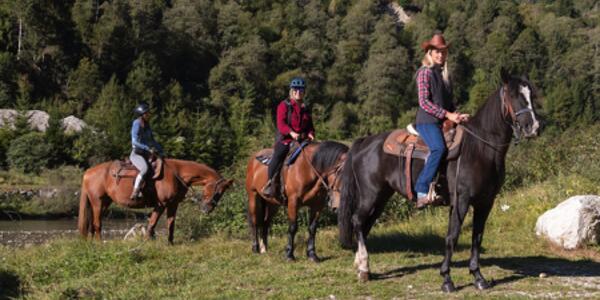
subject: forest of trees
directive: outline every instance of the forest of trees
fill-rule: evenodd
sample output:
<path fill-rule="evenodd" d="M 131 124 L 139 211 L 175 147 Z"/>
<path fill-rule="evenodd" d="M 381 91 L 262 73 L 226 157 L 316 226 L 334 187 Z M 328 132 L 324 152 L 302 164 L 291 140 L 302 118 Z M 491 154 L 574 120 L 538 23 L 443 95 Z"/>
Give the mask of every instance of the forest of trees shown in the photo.
<path fill-rule="evenodd" d="M 317 128 L 317 139 L 346 140 L 403 126 L 413 118 L 417 104 L 414 76 L 423 54 L 418 45 L 439 29 L 451 44 L 449 60 L 454 89 L 454 99 L 464 111 L 473 112 L 499 84 L 499 71 L 502 66 L 514 74 L 527 76 L 540 92 L 540 110 L 550 131 L 559 132 L 573 126 L 584 126 L 600 119 L 600 5 L 594 0 L 525 1 L 497 0 L 400 0 L 396 2 L 411 11 L 411 20 L 406 24 L 398 23 L 388 8 L 389 0 L 66 0 L 2 0 L 0 4 L 0 107 L 20 110 L 40 109 L 50 113 L 50 127 L 45 133 L 33 132 L 27 127 L 27 120 L 18 119 L 15 129 L 0 128 L 0 169 L 18 168 L 32 172 L 67 164 L 86 167 L 101 161 L 123 157 L 130 151 L 129 133 L 135 104 L 142 101 L 152 105 L 154 134 L 170 157 L 200 161 L 217 168 L 225 167 L 247 159 L 249 152 L 272 144 L 274 135 L 273 107 L 287 95 L 287 85 L 293 76 L 304 76 L 308 84 L 306 101 L 311 107 Z M 64 135 L 58 121 L 70 114 L 85 120 L 91 126 L 79 134 Z"/>

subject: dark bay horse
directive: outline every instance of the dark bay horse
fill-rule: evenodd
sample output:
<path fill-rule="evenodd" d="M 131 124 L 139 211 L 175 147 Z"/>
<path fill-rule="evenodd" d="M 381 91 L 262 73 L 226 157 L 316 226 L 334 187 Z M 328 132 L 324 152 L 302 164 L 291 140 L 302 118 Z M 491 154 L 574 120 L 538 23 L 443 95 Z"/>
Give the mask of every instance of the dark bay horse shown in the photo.
<path fill-rule="evenodd" d="M 153 207 L 147 230 L 149 237 L 154 237 L 156 223 L 166 208 L 167 214 L 168 240 L 172 245 L 176 212 L 179 204 L 184 198 L 188 190 L 195 186 L 204 186 L 201 204 L 204 212 L 208 213 L 214 209 L 223 194 L 233 181 L 224 179 L 218 172 L 203 164 L 190 161 L 171 159 L 164 159 L 162 174 L 154 181 L 146 180 L 146 186 L 143 190 L 143 199 L 130 201 L 131 193 L 135 176 L 125 176 L 120 178 L 114 175 L 119 171 L 119 163 L 115 161 L 102 163 L 88 169 L 83 176 L 80 200 L 80 205 L 78 225 L 81 235 L 87 237 L 89 233 L 99 239 L 101 238 L 101 217 L 103 213 L 109 206 L 113 202 L 125 207 L 134 208 Z"/>
<path fill-rule="evenodd" d="M 321 211 L 327 204 L 327 190 L 332 201 L 339 201 L 339 184 L 338 175 L 345 159 L 345 155 L 348 150 L 348 146 L 335 142 L 327 141 L 320 143 L 311 143 L 304 148 L 298 158 L 292 165 L 283 167 L 282 172 L 284 178 L 282 182 L 285 187 L 285 194 L 288 200 L 287 207 L 289 227 L 288 234 L 288 244 L 286 248 L 286 259 L 295 261 L 294 252 L 294 238 L 297 231 L 297 216 L 300 206 L 308 205 L 310 210 L 309 225 L 309 235 L 307 251 L 308 258 L 315 262 L 321 261 L 316 253 L 315 240 L 318 219 Z M 268 234 L 271 222 L 280 205 L 279 201 L 274 198 L 269 198 L 262 194 L 262 189 L 268 180 L 267 171 L 268 166 L 263 164 L 256 159 L 256 155 L 272 153 L 272 149 L 264 149 L 251 156 L 247 166 L 246 189 L 248 197 L 248 219 L 253 238 L 253 251 L 263 253 L 267 252 L 267 244 Z"/>
<path fill-rule="evenodd" d="M 491 95 L 468 123 L 464 124 L 465 132 L 458 159 L 447 162 L 446 176 L 449 190 L 449 222 L 446 240 L 445 255 L 440 272 L 444 279 L 442 291 L 451 292 L 456 290 L 450 275 L 450 264 L 452 255 L 458 240 L 461 227 L 470 205 L 473 209 L 472 244 L 469 269 L 474 278 L 475 286 L 479 289 L 490 288 L 489 284 L 480 272 L 479 260 L 482 238 L 486 221 L 495 199 L 504 181 L 506 154 L 512 138 L 531 137 L 536 136 L 539 127 L 532 101 L 535 96 L 532 88 L 527 79 L 512 77 L 502 70 L 501 75 L 503 85 Z M 354 236 L 358 244 L 355 261 L 360 281 L 366 281 L 369 277 L 369 269 L 366 239 L 376 219 L 380 216 L 386 202 L 395 191 L 406 196 L 404 165 L 404 159 L 383 152 L 383 144 L 389 132 L 358 139 L 350 148 L 341 177 L 341 185 L 342 197 L 338 214 L 340 241 L 344 247 L 352 247 Z M 423 167 L 423 160 L 415 160 L 412 166 L 412 185 Z"/>

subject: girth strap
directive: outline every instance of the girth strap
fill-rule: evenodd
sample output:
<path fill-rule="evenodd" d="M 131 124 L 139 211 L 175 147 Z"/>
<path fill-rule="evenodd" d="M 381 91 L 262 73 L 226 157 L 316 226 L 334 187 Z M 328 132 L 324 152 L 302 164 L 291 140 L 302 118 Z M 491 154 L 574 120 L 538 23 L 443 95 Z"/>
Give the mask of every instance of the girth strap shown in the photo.
<path fill-rule="evenodd" d="M 405 164 L 405 174 L 406 182 L 405 180 L 406 192 L 407 196 L 409 200 L 413 200 L 414 196 L 412 190 L 411 169 L 412 159 L 412 155 L 415 148 L 415 144 L 413 143 L 409 143 L 404 153 L 405 159 L 406 157 Z M 399 156 L 399 161 L 401 161 L 401 156 Z"/>

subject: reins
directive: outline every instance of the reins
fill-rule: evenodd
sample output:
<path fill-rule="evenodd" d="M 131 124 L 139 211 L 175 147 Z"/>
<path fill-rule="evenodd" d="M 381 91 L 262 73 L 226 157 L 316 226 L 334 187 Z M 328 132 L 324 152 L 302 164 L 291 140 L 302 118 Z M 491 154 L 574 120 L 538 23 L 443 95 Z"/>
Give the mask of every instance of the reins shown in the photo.
<path fill-rule="evenodd" d="M 320 176 L 322 175 L 316 170 L 312 163 L 312 161 L 307 158 L 304 152 L 305 152 L 303 148 L 301 150 L 301 154 L 303 157 L 307 162 L 313 172 L 318 178 L 319 182 L 324 186 L 328 193 L 329 194 L 336 191 L 328 186 L 325 181 L 324 176 Z M 339 174 L 342 168 L 343 164 L 344 161 L 340 161 L 335 165 L 331 169 L 324 173 L 325 177 L 330 175 L 331 174 Z M 337 180 L 338 175 L 336 178 L 333 183 L 333 186 Z"/>
<path fill-rule="evenodd" d="M 502 118 L 505 123 L 510 126 L 513 131 L 513 135 L 515 138 L 515 145 L 519 142 L 521 137 L 520 134 L 520 126 L 517 117 L 524 113 L 532 112 L 532 109 L 527 107 L 515 112 L 512 106 L 510 97 L 505 90 L 504 86 L 500 87 L 501 111 Z M 510 141 L 506 143 L 498 144 L 489 141 L 483 138 L 468 127 L 464 125 L 459 124 L 458 126 L 462 127 L 465 131 L 480 141 L 489 146 L 496 151 L 500 151 L 499 147 L 500 148 L 510 145 Z M 511 123 L 507 122 L 505 118 L 508 114 L 511 119 Z M 508 97 L 508 101 L 504 100 Z"/>
<path fill-rule="evenodd" d="M 163 160 L 163 164 L 165 167 L 170 169 L 177 180 L 194 194 L 196 192 L 194 191 L 192 183 L 188 184 L 172 169 L 167 165 L 166 160 Z M 215 184 L 215 191 L 218 186 L 218 185 L 225 180 L 223 177 L 218 178 L 220 179 L 205 185 L 207 186 Z M 211 199 L 211 203 L 212 205 L 216 205 L 217 204 L 213 196 L 213 199 Z M 192 197 L 192 202 L 196 203 L 199 201 Z"/>

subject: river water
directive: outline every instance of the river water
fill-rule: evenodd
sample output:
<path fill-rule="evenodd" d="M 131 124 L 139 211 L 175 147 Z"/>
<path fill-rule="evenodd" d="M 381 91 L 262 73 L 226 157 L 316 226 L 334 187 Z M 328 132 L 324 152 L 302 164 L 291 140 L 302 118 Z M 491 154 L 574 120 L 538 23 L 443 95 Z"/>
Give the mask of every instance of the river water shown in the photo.
<path fill-rule="evenodd" d="M 77 219 L 61 219 L 59 220 L 32 220 L 10 221 L 0 221 L 0 245 L 4 245 L 14 247 L 25 247 L 36 244 L 40 244 L 52 239 L 77 237 L 79 233 L 77 229 Z M 138 219 L 128 218 L 130 219 L 104 219 L 102 225 L 103 239 L 122 239 L 130 230 L 134 225 L 139 224 L 146 226 L 147 221 Z"/>

